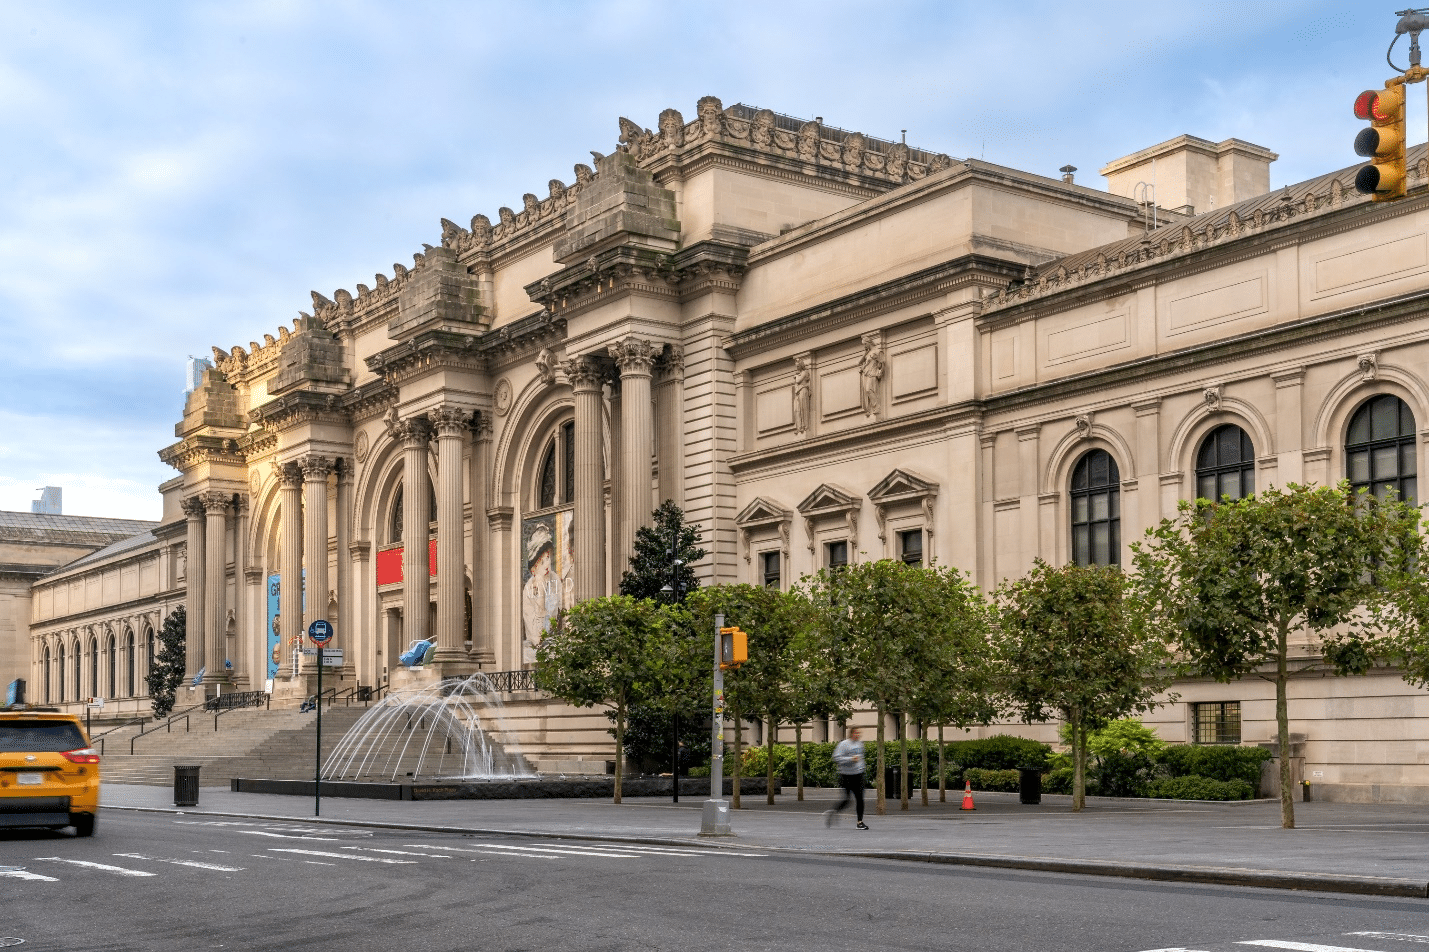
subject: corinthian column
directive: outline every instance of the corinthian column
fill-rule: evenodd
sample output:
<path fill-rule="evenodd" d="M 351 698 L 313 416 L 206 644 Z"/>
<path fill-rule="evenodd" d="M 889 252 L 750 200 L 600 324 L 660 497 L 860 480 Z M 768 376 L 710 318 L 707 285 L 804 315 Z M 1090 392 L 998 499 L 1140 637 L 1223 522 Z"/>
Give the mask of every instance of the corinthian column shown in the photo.
<path fill-rule="evenodd" d="M 201 496 L 206 515 L 204 577 L 205 603 L 203 627 L 204 662 L 206 666 L 205 684 L 221 682 L 225 676 L 224 662 L 226 654 L 224 645 L 226 613 L 225 583 L 227 514 L 233 494 L 210 490 Z"/>
<path fill-rule="evenodd" d="M 281 545 L 279 557 L 280 588 L 279 593 L 279 615 L 280 657 L 290 676 L 295 673 L 291 666 L 291 649 L 303 628 L 303 470 L 297 462 L 288 462 L 280 470 L 280 511 Z"/>
<path fill-rule="evenodd" d="M 472 505 L 471 546 L 468 564 L 473 567 L 472 592 L 472 656 L 475 661 L 482 665 L 495 663 L 495 648 L 492 633 L 495 626 L 493 608 L 495 570 L 482 571 L 492 550 L 488 517 L 488 461 L 491 451 L 493 429 L 489 412 L 482 411 L 472 422 L 472 444 L 470 480 Z"/>
<path fill-rule="evenodd" d="M 568 360 L 563 369 L 573 388 L 575 403 L 575 472 L 574 529 L 576 600 L 584 600 L 605 594 L 605 527 L 603 507 L 602 386 L 599 364 L 593 357 L 585 356 Z"/>
<path fill-rule="evenodd" d="M 186 610 L 187 628 L 185 645 L 186 667 L 184 684 L 188 685 L 204 664 L 204 627 L 206 623 L 205 586 L 206 563 L 205 542 L 205 507 L 201 497 L 195 496 L 183 500 L 182 508 L 186 516 L 187 538 L 185 564 Z"/>
<path fill-rule="evenodd" d="M 326 617 L 329 590 L 328 567 L 328 479 L 333 471 L 333 460 L 329 457 L 313 455 L 301 460 L 303 475 L 303 559 L 306 577 L 306 588 L 313 593 L 306 601 L 303 626 L 304 632 L 312 622 Z"/>
<path fill-rule="evenodd" d="M 609 346 L 609 351 L 620 370 L 622 398 L 622 431 L 621 435 L 622 465 L 620 493 L 621 503 L 621 531 L 617 565 L 623 568 L 633 554 L 636 531 L 650 515 L 652 509 L 651 456 L 654 436 L 651 397 L 651 380 L 655 353 L 649 342 L 634 337 Z"/>
<path fill-rule="evenodd" d="M 331 645 L 349 647 L 343 669 L 344 676 L 352 673 L 352 668 L 357 662 L 358 628 L 359 620 L 353 606 L 352 575 L 352 557 L 350 552 L 354 471 L 351 458 L 341 458 L 336 461 L 337 483 L 335 516 L 336 520 L 335 530 L 337 565 L 335 584 L 338 622 Z"/>
<path fill-rule="evenodd" d="M 463 451 L 464 437 L 470 422 L 470 412 L 452 407 L 443 407 L 430 414 L 437 436 L 438 451 L 437 518 L 437 660 L 465 660 L 464 616 Z"/>
<path fill-rule="evenodd" d="M 427 638 L 430 597 L 428 446 L 431 430 L 429 422 L 423 416 L 397 423 L 394 429 L 404 448 L 403 522 L 403 639 L 408 642 Z"/>

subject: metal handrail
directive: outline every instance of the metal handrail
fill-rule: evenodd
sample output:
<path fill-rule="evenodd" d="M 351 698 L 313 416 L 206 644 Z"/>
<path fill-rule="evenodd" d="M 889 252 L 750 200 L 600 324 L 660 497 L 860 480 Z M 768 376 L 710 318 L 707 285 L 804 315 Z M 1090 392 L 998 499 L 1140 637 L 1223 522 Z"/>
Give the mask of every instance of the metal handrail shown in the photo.
<path fill-rule="evenodd" d="M 320 694 L 309 695 L 302 704 L 304 708 L 310 703 L 315 705 L 323 698 L 328 698 L 328 705 L 330 710 L 337 693 L 337 688 L 332 688 L 324 691 Z"/>
<path fill-rule="evenodd" d="M 98 734 L 91 735 L 91 741 L 97 740 L 101 740 L 111 733 L 132 725 L 146 723 L 148 719 L 143 717 L 135 717 L 116 725 Z"/>
<path fill-rule="evenodd" d="M 206 703 L 206 709 L 215 710 L 214 719 L 214 731 L 219 729 L 219 718 L 224 714 L 236 710 L 261 707 L 271 710 L 271 695 L 262 691 L 241 692 L 217 696 Z"/>
<path fill-rule="evenodd" d="M 502 693 L 511 693 L 527 691 L 533 692 L 539 690 L 535 680 L 535 669 L 528 668 L 508 671 L 482 672 L 490 681 L 495 690 Z"/>
<path fill-rule="evenodd" d="M 156 724 L 152 727 L 141 731 L 131 738 L 131 756 L 134 752 L 134 745 L 137 740 L 145 735 L 157 732 L 161 726 L 165 729 L 167 733 L 172 733 L 172 724 L 182 717 L 185 724 L 185 732 L 189 732 L 190 727 L 188 714 L 205 706 L 203 702 L 189 707 L 177 713 L 172 714 L 161 724 Z"/>

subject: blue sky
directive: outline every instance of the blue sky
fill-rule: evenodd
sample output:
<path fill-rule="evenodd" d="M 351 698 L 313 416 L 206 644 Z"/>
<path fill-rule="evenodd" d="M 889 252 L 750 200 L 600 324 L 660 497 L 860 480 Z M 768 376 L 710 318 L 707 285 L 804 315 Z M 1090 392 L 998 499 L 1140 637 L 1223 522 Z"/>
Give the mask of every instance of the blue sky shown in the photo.
<path fill-rule="evenodd" d="M 907 128 L 909 144 L 1052 175 L 1071 162 L 1082 184 L 1102 184 L 1095 171 L 1108 161 L 1179 134 L 1245 138 L 1278 151 L 1273 187 L 1353 164 L 1353 96 L 1390 76 L 1383 55 L 1393 34 L 1395 5 L 1270 2 L 1200 3 L 717 2 L 249 2 L 0 2 L 0 382 L 0 509 L 27 510 L 43 484 L 64 486 L 66 513 L 157 519 L 157 484 L 176 474 L 156 459 L 180 415 L 186 356 L 260 339 L 310 306 L 309 289 L 351 288 L 440 238 L 439 217 L 463 222 L 572 176 L 572 164 L 613 148 L 622 114 L 649 128 L 665 106 L 693 117 L 696 98 L 710 94 L 891 139 Z M 1423 87 L 1410 95 L 1411 142 L 1425 140 Z"/>

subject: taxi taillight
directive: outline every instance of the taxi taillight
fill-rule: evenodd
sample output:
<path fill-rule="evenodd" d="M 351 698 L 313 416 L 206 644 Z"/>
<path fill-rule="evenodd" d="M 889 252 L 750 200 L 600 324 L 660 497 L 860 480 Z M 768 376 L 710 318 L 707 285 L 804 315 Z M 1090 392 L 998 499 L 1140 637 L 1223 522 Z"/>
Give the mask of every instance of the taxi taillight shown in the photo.
<path fill-rule="evenodd" d="M 71 762 L 78 764 L 99 764 L 100 758 L 96 751 L 92 748 L 84 748 L 76 750 L 62 753 L 61 755 Z"/>

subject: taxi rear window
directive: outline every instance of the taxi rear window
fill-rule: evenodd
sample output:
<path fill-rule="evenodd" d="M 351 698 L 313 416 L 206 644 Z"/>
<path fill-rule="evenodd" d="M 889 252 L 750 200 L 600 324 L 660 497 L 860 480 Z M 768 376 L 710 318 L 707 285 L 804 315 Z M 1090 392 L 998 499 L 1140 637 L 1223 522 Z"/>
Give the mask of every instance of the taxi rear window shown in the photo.
<path fill-rule="evenodd" d="M 87 746 L 82 734 L 74 723 L 37 720 L 0 721 L 0 752 L 63 752 L 77 750 Z"/>

